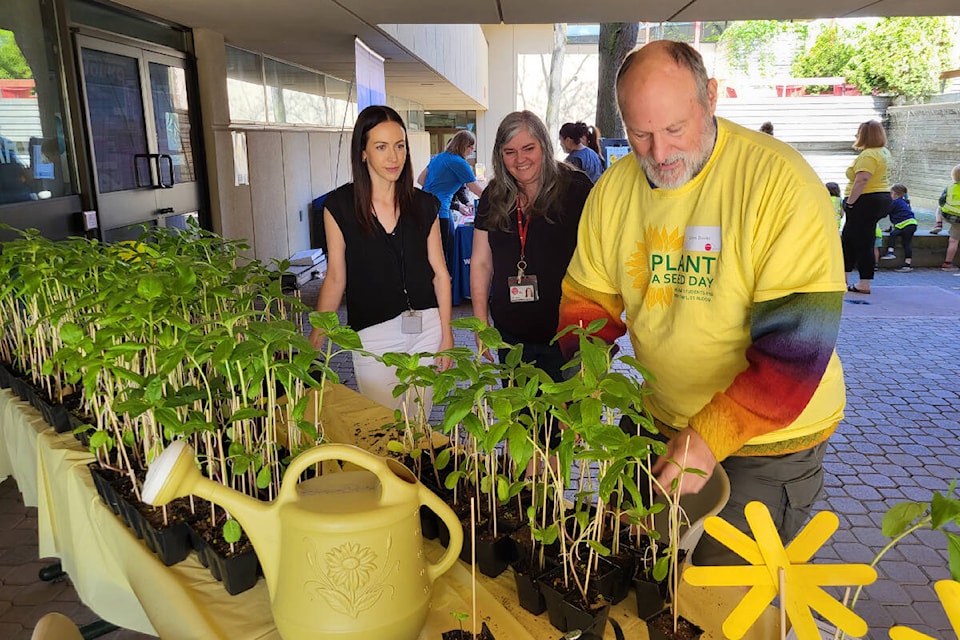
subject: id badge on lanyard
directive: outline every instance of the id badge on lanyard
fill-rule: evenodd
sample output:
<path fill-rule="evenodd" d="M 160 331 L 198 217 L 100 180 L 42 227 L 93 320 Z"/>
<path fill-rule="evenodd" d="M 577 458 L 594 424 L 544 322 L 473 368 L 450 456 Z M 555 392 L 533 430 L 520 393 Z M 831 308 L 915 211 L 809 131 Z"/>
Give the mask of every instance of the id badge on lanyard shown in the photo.
<path fill-rule="evenodd" d="M 519 198 L 517 203 L 518 231 L 520 238 L 520 258 L 517 264 L 518 271 L 516 277 L 508 277 L 507 284 L 511 303 L 534 302 L 539 300 L 539 290 L 536 276 L 525 272 L 527 265 L 525 258 L 525 246 L 530 220 L 524 222 Z"/>

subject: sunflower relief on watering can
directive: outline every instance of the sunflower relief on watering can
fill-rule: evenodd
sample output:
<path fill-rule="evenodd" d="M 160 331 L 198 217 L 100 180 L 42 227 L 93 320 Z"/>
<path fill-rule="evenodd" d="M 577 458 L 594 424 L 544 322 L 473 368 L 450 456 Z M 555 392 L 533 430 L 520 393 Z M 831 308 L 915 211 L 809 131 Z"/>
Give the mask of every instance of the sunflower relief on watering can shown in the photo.
<path fill-rule="evenodd" d="M 203 477 L 197 468 L 193 450 L 181 440 L 170 445 L 149 468 L 143 491 L 143 501 L 160 506 L 179 496 L 194 494 L 226 508 L 246 531 L 262 565 L 277 629 L 285 640 L 313 639 L 360 640 L 376 637 L 404 640 L 417 638 L 428 614 L 433 581 L 455 564 L 462 546 L 463 531 L 452 509 L 416 480 L 408 469 L 396 461 L 379 457 L 351 445 L 323 444 L 301 453 L 288 467 L 276 499 L 270 503 L 259 501 Z M 449 546 L 438 563 L 430 563 L 424 556 L 419 516 L 420 505 L 426 505 L 442 519 L 450 531 Z M 301 472 L 324 459 L 351 462 L 360 469 L 327 474 L 299 483 Z"/>

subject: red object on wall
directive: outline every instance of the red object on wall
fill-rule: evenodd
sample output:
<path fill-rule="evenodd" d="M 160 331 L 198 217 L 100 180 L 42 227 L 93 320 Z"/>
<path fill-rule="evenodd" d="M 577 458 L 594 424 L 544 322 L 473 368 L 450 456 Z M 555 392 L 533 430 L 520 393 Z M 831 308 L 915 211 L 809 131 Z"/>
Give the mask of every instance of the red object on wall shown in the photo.
<path fill-rule="evenodd" d="M 0 97 L 5 98 L 30 98 L 34 97 L 34 90 L 35 84 L 33 79 L 4 79 L 0 81 Z"/>

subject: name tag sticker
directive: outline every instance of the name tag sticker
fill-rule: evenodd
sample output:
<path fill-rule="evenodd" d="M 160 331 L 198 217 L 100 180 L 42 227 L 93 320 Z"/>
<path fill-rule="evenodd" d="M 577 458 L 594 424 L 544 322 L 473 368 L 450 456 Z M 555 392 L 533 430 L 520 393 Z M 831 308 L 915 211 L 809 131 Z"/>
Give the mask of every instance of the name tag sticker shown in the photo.
<path fill-rule="evenodd" d="M 720 252 L 721 246 L 721 228 L 718 226 L 687 226 L 685 232 L 684 246 L 683 248 L 684 252 L 699 252 L 716 253 Z"/>

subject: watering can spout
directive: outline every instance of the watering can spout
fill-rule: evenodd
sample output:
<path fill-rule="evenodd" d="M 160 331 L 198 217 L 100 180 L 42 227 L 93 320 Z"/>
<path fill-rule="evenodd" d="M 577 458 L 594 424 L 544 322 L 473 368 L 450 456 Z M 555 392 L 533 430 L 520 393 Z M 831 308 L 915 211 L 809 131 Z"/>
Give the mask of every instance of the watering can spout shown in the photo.
<path fill-rule="evenodd" d="M 145 503 L 157 506 L 165 505 L 175 498 L 191 495 L 196 495 L 224 508 L 240 523 L 254 547 L 263 570 L 269 591 L 273 589 L 276 568 L 279 563 L 280 521 L 270 515 L 274 508 L 273 504 L 262 502 L 202 476 L 196 465 L 194 449 L 181 439 L 172 443 L 149 467 L 143 487 L 142 499 Z"/>

